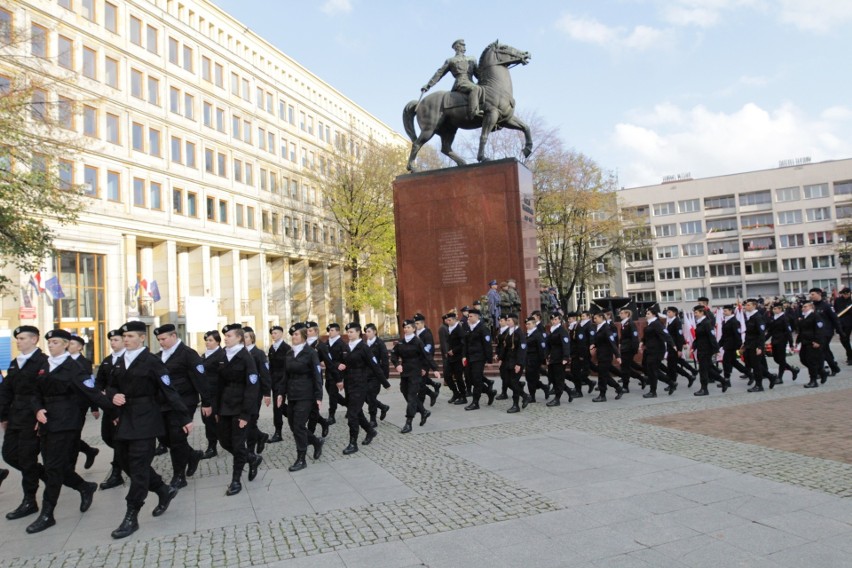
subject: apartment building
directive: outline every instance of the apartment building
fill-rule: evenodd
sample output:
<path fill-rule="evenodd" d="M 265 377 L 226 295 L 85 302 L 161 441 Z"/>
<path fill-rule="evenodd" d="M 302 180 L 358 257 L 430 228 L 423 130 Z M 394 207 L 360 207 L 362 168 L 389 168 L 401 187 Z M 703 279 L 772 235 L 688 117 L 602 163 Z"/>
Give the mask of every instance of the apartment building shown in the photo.
<path fill-rule="evenodd" d="M 759 296 L 766 298 L 807 293 L 812 286 L 832 291 L 846 285 L 849 262 L 842 229 L 852 221 L 852 159 L 811 163 L 805 159 L 780 164 L 778 168 L 699 179 L 680 179 L 657 185 L 623 189 L 618 192 L 621 207 L 648 222 L 644 229 L 652 239 L 652 246 L 632 253 L 623 264 L 620 276 L 626 293 L 635 300 L 691 308 L 699 297 L 707 296 L 715 306 Z"/>
<path fill-rule="evenodd" d="M 187 298 L 210 298 L 220 324 L 236 321 L 255 327 L 263 339 L 270 324 L 308 319 L 346 322 L 348 310 L 341 300 L 348 277 L 336 245 L 343 238 L 323 204 L 323 196 L 303 175 L 307 168 L 325 168 L 324 150 L 334 143 L 348 144 L 356 153 L 362 139 L 408 144 L 397 133 L 212 3 L 204 0 L 0 0 L 0 29 L 26 31 L 27 40 L 14 47 L 19 57 L 6 58 L 0 71 L 0 87 L 22 72 L 15 61 L 41 60 L 56 78 L 38 96 L 62 109 L 63 101 L 79 101 L 82 110 L 59 118 L 88 141 L 81 157 L 58 164 L 64 181 L 85 186 L 85 210 L 76 225 L 60 227 L 56 258 L 48 259 L 35 280 L 60 284 L 62 294 L 37 293 L 30 274 L 10 274 L 21 284 L 21 294 L 0 300 L 0 327 L 13 328 L 19 324 L 71 328 L 92 340 L 88 355 L 98 359 L 105 354 L 105 332 L 134 317 L 152 327 L 171 321 L 185 332 Z M 392 314 L 364 313 L 386 333 L 395 323 Z M 189 333 L 189 341 L 198 347 L 201 336 Z"/>

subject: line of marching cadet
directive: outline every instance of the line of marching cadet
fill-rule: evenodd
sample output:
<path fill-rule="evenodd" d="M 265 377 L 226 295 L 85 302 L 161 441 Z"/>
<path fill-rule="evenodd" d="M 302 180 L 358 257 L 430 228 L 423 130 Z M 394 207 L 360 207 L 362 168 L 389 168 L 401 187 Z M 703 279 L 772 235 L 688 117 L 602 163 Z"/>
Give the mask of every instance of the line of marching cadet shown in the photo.
<path fill-rule="evenodd" d="M 268 354 L 256 347 L 255 331 L 235 323 L 204 334 L 206 353 L 200 355 L 180 341 L 171 323 L 153 330 L 161 349 L 154 355 L 145 345 L 146 325 L 134 320 L 108 333 L 111 351 L 93 376 L 93 365 L 80 354 L 86 341 L 59 328 L 45 333 L 47 353 L 40 350 L 41 332 L 34 326 L 21 326 L 14 330 L 18 353 L 4 376 L 0 374 L 0 425 L 5 430 L 1 457 L 22 474 L 23 501 L 5 517 L 15 520 L 39 513 L 25 531 L 36 534 L 56 524 L 53 514 L 63 485 L 80 493 L 80 512 L 90 509 L 98 485 L 84 480 L 75 470 L 78 453 L 86 455 L 85 470 L 91 467 L 98 452 L 80 439 L 86 413 L 103 411 L 101 438 L 113 451 L 111 472 L 100 486 L 102 491 L 123 485 L 128 475 L 127 512 L 111 536 L 121 539 L 138 530 L 138 515 L 150 491 L 159 497 L 151 515 L 160 517 L 203 459 L 218 456 L 218 445 L 233 455 L 232 479 L 225 492 L 230 496 L 241 492 L 243 470 L 248 466 L 248 481 L 256 479 L 266 444 L 281 441 L 285 417 L 293 436 L 298 456 L 290 471 L 305 469 L 308 446 L 318 460 L 338 407 L 345 406 L 350 439 L 343 454 L 357 453 L 359 430 L 367 432 L 362 444 L 369 445 L 390 408 L 377 398 L 382 387 L 388 389 L 391 363 L 400 375 L 400 389 L 406 404 L 404 434 L 409 433 L 417 413 L 422 427 L 431 414 L 424 402 L 434 407 L 442 384 L 435 357 L 435 340 L 421 313 L 403 322 L 401 338 L 389 351 L 372 324 L 348 323 L 342 336 L 339 324 L 327 325 L 328 341 L 320 341 L 317 322 L 298 322 L 289 328 L 289 345 L 283 327 L 273 326 Z M 814 289 L 795 323 L 779 304 L 766 314 L 753 299 L 745 301 L 744 334 L 731 306 L 723 306 L 720 339 L 706 297 L 693 310 L 695 321 L 692 349 L 697 369 L 681 356 L 686 340 L 677 308 L 648 308 L 641 338 L 630 309 L 619 310 L 620 326 L 613 325 L 605 313 L 552 313 L 546 326 L 537 311 L 524 320 L 524 332 L 516 314 L 502 315 L 494 331 L 482 319 L 478 308 L 446 313 L 438 332 L 444 383 L 453 392 L 448 402 L 478 411 L 483 394 L 489 404 L 512 397 L 511 414 L 535 402 L 540 390 L 551 408 L 598 388 L 594 402 L 604 402 L 611 387 L 619 400 L 635 378 L 650 399 L 657 396 L 657 383 L 664 383 L 669 394 L 676 392 L 678 375 L 701 382 L 695 396 L 707 396 L 711 381 L 727 391 L 733 369 L 741 371 L 755 393 L 779 383 L 787 370 L 795 381 L 800 370 L 786 362 L 787 347 L 796 348 L 809 376 L 808 389 L 823 383 L 839 369 L 828 347 L 835 330 L 843 329 L 819 289 Z M 206 451 L 193 449 L 188 442 L 199 403 L 208 446 Z M 174 475 L 168 484 L 151 466 L 154 456 L 169 451 Z M 257 428 L 261 405 L 272 406 L 275 431 L 271 437 Z M 502 389 L 499 394 L 484 368 L 498 361 Z M 767 350 L 778 364 L 778 375 L 768 372 Z M 45 484 L 41 509 L 35 499 L 40 483 Z M 327 417 L 322 416 L 324 392 L 328 397 Z M 721 352 L 721 371 L 713 360 Z M 10 473 L 0 469 L 0 484 Z"/>

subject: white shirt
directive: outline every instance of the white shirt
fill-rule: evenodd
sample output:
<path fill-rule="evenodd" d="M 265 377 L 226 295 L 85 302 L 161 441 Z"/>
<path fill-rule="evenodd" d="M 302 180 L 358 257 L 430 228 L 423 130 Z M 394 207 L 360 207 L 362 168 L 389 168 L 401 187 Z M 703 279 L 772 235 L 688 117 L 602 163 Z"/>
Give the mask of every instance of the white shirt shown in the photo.
<path fill-rule="evenodd" d="M 457 321 L 456 323 L 449 327 L 448 328 L 449 333 L 452 333 L 457 326 L 459 325 Z"/>
<path fill-rule="evenodd" d="M 226 355 L 229 362 L 240 350 L 245 348 L 245 344 L 238 344 L 233 347 L 225 348 Z"/>
<path fill-rule="evenodd" d="M 472 331 L 477 327 L 481 320 L 473 324 L 468 324 L 471 331 Z"/>
<path fill-rule="evenodd" d="M 652 323 L 658 319 L 657 317 L 653 317 L 651 318 L 647 318 L 646 321 L 647 324 L 651 324 Z"/>
<path fill-rule="evenodd" d="M 207 349 L 204 354 L 205 358 L 208 358 L 215 353 L 221 348 L 219 347 L 218 347 L 214 349 Z"/>
<path fill-rule="evenodd" d="M 126 350 L 126 349 L 122 348 L 121 350 L 117 352 L 113 352 L 111 355 L 112 360 L 112 364 L 115 365 L 117 364 L 119 359 L 125 354 Z"/>
<path fill-rule="evenodd" d="M 596 330 L 598 331 L 603 327 L 606 322 L 604 321 L 597 325 L 597 326 Z"/>
<path fill-rule="evenodd" d="M 132 351 L 126 349 L 123 356 L 125 363 L 125 368 L 129 368 L 130 366 L 137 357 L 145 348 L 144 346 Z"/>
<path fill-rule="evenodd" d="M 284 342 L 284 338 L 280 339 L 280 340 L 273 342 L 272 346 L 275 352 L 276 351 L 277 351 Z"/>
<path fill-rule="evenodd" d="M 782 312 L 783 313 L 775 314 L 773 319 L 777 319 L 776 320 L 782 317 L 784 317 L 785 314 Z"/>
<path fill-rule="evenodd" d="M 81 353 L 71 354 L 69 351 L 68 355 L 75 361 L 80 357 Z"/>
<path fill-rule="evenodd" d="M 179 338 L 175 344 L 172 347 L 162 351 L 160 353 L 161 358 L 164 363 L 168 361 L 171 356 L 176 350 L 181 343 L 180 339 Z"/>
<path fill-rule="evenodd" d="M 318 337 L 314 336 L 312 337 L 308 337 L 307 340 L 307 344 L 312 346 L 318 341 Z"/>
<path fill-rule="evenodd" d="M 378 339 L 374 337 L 374 338 L 366 340 L 367 345 L 371 347 L 375 342 Z"/>
<path fill-rule="evenodd" d="M 502 326 L 499 331 L 501 335 L 505 331 L 510 328 L 507 326 Z"/>
<path fill-rule="evenodd" d="M 329 337 L 328 343 L 329 347 L 332 347 L 336 341 L 341 337 L 339 335 L 334 337 Z"/>
<path fill-rule="evenodd" d="M 252 344 L 247 343 L 246 342 L 245 347 L 247 351 L 251 351 L 255 346 L 256 345 Z"/>
<path fill-rule="evenodd" d="M 621 320 L 622 327 L 623 326 L 625 326 L 627 324 L 628 320 L 626 317 L 625 319 Z"/>
<path fill-rule="evenodd" d="M 726 322 L 735 317 L 733 314 L 732 315 L 723 317 L 725 322 Z"/>
<path fill-rule="evenodd" d="M 555 332 L 562 324 L 561 323 L 559 324 L 554 324 L 550 329 L 551 333 Z"/>
<path fill-rule="evenodd" d="M 305 345 L 305 343 L 300 343 L 302 344 L 294 345 L 292 346 L 294 356 L 298 356 L 300 352 L 304 349 Z"/>
<path fill-rule="evenodd" d="M 22 368 L 33 354 L 36 352 L 36 349 L 32 349 L 34 350 L 27 354 L 19 354 L 16 358 L 17 363 L 19 368 Z"/>
<path fill-rule="evenodd" d="M 404 340 L 407 342 L 409 342 L 414 338 L 416 334 L 405 334 L 404 336 Z"/>
<path fill-rule="evenodd" d="M 361 340 L 360 338 L 349 342 L 349 346 L 351 350 L 355 348 Z"/>
<path fill-rule="evenodd" d="M 700 323 L 707 318 L 705 317 L 707 316 L 701 316 L 700 318 L 696 319 L 696 325 Z"/>
<path fill-rule="evenodd" d="M 70 356 L 69 352 L 65 351 L 60 355 L 56 357 L 48 357 L 49 367 L 49 371 L 51 372 L 60 365 Z"/>

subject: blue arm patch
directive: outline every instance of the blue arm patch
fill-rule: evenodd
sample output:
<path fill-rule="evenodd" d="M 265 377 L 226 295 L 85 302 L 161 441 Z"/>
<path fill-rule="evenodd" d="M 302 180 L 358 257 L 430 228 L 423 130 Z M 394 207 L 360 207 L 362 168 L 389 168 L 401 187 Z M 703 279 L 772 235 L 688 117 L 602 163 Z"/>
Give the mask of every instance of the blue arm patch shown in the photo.
<path fill-rule="evenodd" d="M 316 365 L 317 373 L 321 375 L 322 373 L 322 369 L 320 365 Z"/>
<path fill-rule="evenodd" d="M 95 386 L 95 378 L 96 377 L 92 376 L 91 377 L 83 382 L 84 386 L 85 386 L 89 389 L 93 389 Z"/>
<path fill-rule="evenodd" d="M 583 333 L 579 333 L 578 335 L 578 339 L 582 340 L 584 338 L 584 334 Z"/>
<path fill-rule="evenodd" d="M 490 335 L 486 335 L 485 338 L 486 342 L 490 342 L 491 340 L 491 339 Z"/>
<path fill-rule="evenodd" d="M 542 341 L 544 342 L 541 342 L 541 348 L 544 349 L 546 348 L 546 342 Z"/>
<path fill-rule="evenodd" d="M 264 363 L 267 370 L 269 370 L 270 366 L 269 362 L 268 361 Z"/>
<path fill-rule="evenodd" d="M 568 342 L 569 344 L 569 339 L 566 335 L 566 337 L 563 337 L 563 342 L 567 344 Z"/>
<path fill-rule="evenodd" d="M 638 337 L 638 331 L 635 331 L 634 329 L 633 334 L 636 337 Z"/>
<path fill-rule="evenodd" d="M 765 330 L 765 325 L 761 324 L 760 326 L 760 330 L 763 331 Z"/>
<path fill-rule="evenodd" d="M 170 386 L 170 378 L 168 375 L 164 375 L 162 377 L 161 375 L 161 380 L 165 386 Z"/>
<path fill-rule="evenodd" d="M 373 356 L 372 359 L 373 363 L 378 364 L 378 362 L 375 356 Z"/>
<path fill-rule="evenodd" d="M 198 364 L 196 368 L 196 371 L 201 374 L 204 374 L 205 370 L 203 365 L 202 364 Z"/>
<path fill-rule="evenodd" d="M 520 349 L 526 349 L 527 345 L 526 343 L 521 343 L 520 347 L 522 348 Z"/>
<path fill-rule="evenodd" d="M 258 375 L 256 374 L 250 374 L 248 378 L 249 378 L 249 382 L 253 385 L 257 383 L 258 379 Z"/>
<path fill-rule="evenodd" d="M 431 353 L 432 347 L 432 346 L 427 344 L 427 345 L 424 346 L 424 348 L 427 353 Z"/>

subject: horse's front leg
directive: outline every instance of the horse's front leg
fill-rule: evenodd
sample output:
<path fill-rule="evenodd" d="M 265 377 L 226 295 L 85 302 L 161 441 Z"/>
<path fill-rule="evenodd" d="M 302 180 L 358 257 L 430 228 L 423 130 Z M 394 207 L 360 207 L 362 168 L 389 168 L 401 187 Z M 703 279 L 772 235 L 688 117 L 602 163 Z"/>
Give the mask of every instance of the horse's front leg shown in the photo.
<path fill-rule="evenodd" d="M 499 110 L 493 107 L 488 107 L 484 113 L 481 131 L 479 148 L 477 156 L 477 161 L 482 162 L 489 160 L 485 155 L 485 149 L 490 132 L 493 130 L 497 123 L 499 118 Z"/>

